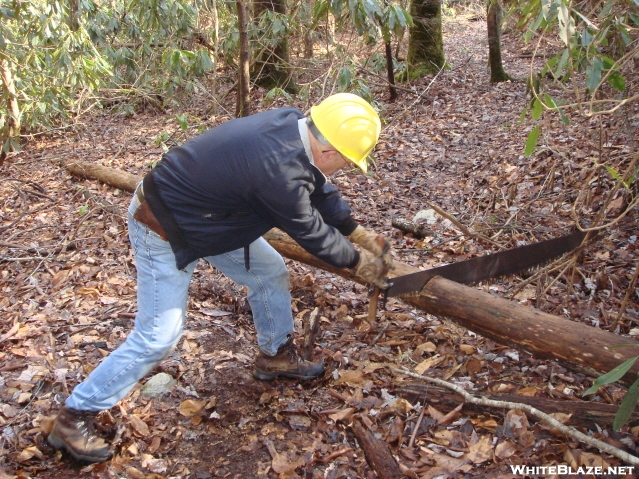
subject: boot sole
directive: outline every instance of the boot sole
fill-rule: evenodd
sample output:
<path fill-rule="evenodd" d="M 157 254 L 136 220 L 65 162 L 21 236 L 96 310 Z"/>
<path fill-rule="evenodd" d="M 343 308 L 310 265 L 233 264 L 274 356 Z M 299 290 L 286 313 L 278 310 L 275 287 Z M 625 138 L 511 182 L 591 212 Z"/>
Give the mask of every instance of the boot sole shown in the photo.
<path fill-rule="evenodd" d="M 325 371 L 317 375 L 310 376 L 306 376 L 296 375 L 278 372 L 267 372 L 254 369 L 253 374 L 254 378 L 260 380 L 269 381 L 277 378 L 282 377 L 290 379 L 295 379 L 303 381 L 309 381 L 323 376 Z"/>
<path fill-rule="evenodd" d="M 97 463 L 104 462 L 111 458 L 112 454 L 111 452 L 106 456 L 89 456 L 83 455 L 79 453 L 68 447 L 66 443 L 56 435 L 52 431 L 47 438 L 48 443 L 57 450 L 65 449 L 74 459 L 80 462 L 87 463 Z"/>

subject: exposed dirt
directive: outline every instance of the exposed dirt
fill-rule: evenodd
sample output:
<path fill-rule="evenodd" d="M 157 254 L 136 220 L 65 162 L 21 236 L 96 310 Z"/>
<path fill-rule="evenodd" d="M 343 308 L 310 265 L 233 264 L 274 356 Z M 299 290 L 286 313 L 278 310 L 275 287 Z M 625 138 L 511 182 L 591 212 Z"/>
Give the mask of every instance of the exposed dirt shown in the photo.
<path fill-rule="evenodd" d="M 385 441 L 406 474 L 412 477 L 514 477 L 509 465 L 619 466 L 624 464 L 511 410 L 455 411 L 424 398 L 402 394 L 402 387 L 411 382 L 392 370 L 400 366 L 419 369 L 476 390 L 566 399 L 566 410 L 592 383 L 592 379 L 499 345 L 391 298 L 375 323 L 366 322 L 367 290 L 323 271 L 288 260 L 297 328 L 316 306 L 323 320 L 313 357 L 325 359 L 328 371 L 324 379 L 301 384 L 291 381 L 258 382 L 250 376 L 256 346 L 251 317 L 241 289 L 202 262 L 193 278 L 184 340 L 166 361 L 148 377 L 165 371 L 178 381 L 170 393 L 146 399 L 137 388 L 101 419 L 106 433 L 118 444 L 118 454 L 108 463 L 84 467 L 46 445 L 51 419 L 70 390 L 107 354 L 121 343 L 132 326 L 135 309 L 135 268 L 128 242 L 125 215 L 130 196 L 103 184 L 72 178 L 57 162 L 63 158 L 94 162 L 142 175 L 163 152 L 153 139 L 170 131 L 169 145 L 184 140 L 170 111 L 163 114 L 146 111 L 127 117 L 114 110 L 79 122 L 74 128 L 32 138 L 3 167 L 0 251 L 0 427 L 2 431 L 0 477 L 210 478 L 375 478 L 348 424 L 357 419 Z M 493 245 L 467 238 L 449 221 L 437 216 L 432 235 L 420 241 L 391 227 L 392 215 L 410 219 L 434 202 L 468 227 L 485 233 L 506 247 L 559 235 L 573 226 L 572 205 L 596 158 L 624 166 L 635 149 L 632 135 L 639 122 L 637 109 L 607 123 L 604 150 L 594 124 L 578 116 L 566 127 L 556 119 L 547 120 L 545 142 L 531 159 L 522 155 L 529 126 L 516 124 L 528 99 L 523 82 L 489 84 L 485 23 L 458 18 L 445 24 L 446 56 L 452 68 L 415 84 L 394 105 L 380 101 L 386 123 L 376 157 L 375 178 L 351 172 L 333 178 L 362 223 L 390 237 L 398 259 L 422 269 L 492 251 Z M 562 275 L 552 284 L 552 274 L 539 286 L 527 285 L 512 300 L 598 327 L 610 327 L 622 309 L 615 331 L 630 334 L 639 319 L 637 290 L 625 297 L 637 263 L 637 209 L 608 229 L 600 244 L 587 252 L 571 287 Z M 504 66 L 517 79 L 527 75 L 529 49 L 513 34 L 504 36 Z M 590 428 L 595 436 L 636 454 L 636 427 L 612 433 L 609 423 Z M 612 179 L 596 176 L 590 205 L 577 212 L 584 221 L 590 220 Z M 523 279 L 514 278 L 485 285 L 485 289 L 508 298 Z M 612 385 L 587 399 L 618 404 L 624 391 Z M 223 114 L 201 121 L 207 128 L 231 118 Z M 203 116 L 204 108 L 192 108 L 193 117 Z M 626 200 L 619 195 L 618 212 Z"/>

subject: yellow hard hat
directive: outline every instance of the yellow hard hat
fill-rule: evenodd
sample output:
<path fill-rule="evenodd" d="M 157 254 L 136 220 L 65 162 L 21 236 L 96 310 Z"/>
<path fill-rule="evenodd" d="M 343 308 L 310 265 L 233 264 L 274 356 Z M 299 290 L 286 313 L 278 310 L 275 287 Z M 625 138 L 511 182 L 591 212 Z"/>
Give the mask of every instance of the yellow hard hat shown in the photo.
<path fill-rule="evenodd" d="M 310 110 L 310 116 L 313 123 L 325 139 L 329 143 L 343 155 L 365 172 L 367 171 L 367 157 L 378 141 L 381 129 L 381 122 L 377 113 L 367 101 L 357 95 L 349 93 L 339 93 L 328 97 Z"/>

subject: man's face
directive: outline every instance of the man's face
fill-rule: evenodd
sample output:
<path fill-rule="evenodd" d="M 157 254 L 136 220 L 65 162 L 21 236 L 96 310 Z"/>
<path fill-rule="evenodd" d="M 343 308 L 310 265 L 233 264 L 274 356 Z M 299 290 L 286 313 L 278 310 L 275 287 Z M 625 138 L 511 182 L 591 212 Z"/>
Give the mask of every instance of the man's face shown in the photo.
<path fill-rule="evenodd" d="M 349 163 L 347 159 L 340 153 L 334 149 L 326 149 L 321 151 L 322 159 L 321 157 L 322 162 L 317 162 L 317 165 L 324 175 L 329 176 L 346 167 Z"/>

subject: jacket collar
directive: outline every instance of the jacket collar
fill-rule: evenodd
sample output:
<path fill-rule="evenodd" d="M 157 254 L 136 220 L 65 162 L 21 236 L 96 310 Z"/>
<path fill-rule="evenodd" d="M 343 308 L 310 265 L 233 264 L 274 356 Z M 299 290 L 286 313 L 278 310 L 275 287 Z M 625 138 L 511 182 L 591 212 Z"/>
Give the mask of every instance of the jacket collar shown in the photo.
<path fill-rule="evenodd" d="M 298 119 L 298 127 L 301 139 L 306 153 L 310 161 L 314 166 L 314 161 L 312 153 L 309 134 L 308 127 L 306 122 L 306 118 Z"/>
<path fill-rule="evenodd" d="M 310 161 L 316 182 L 320 187 L 327 182 L 326 176 L 315 166 L 310 143 L 309 131 L 306 118 L 298 119 L 298 127 L 301 139 L 306 153 Z"/>

